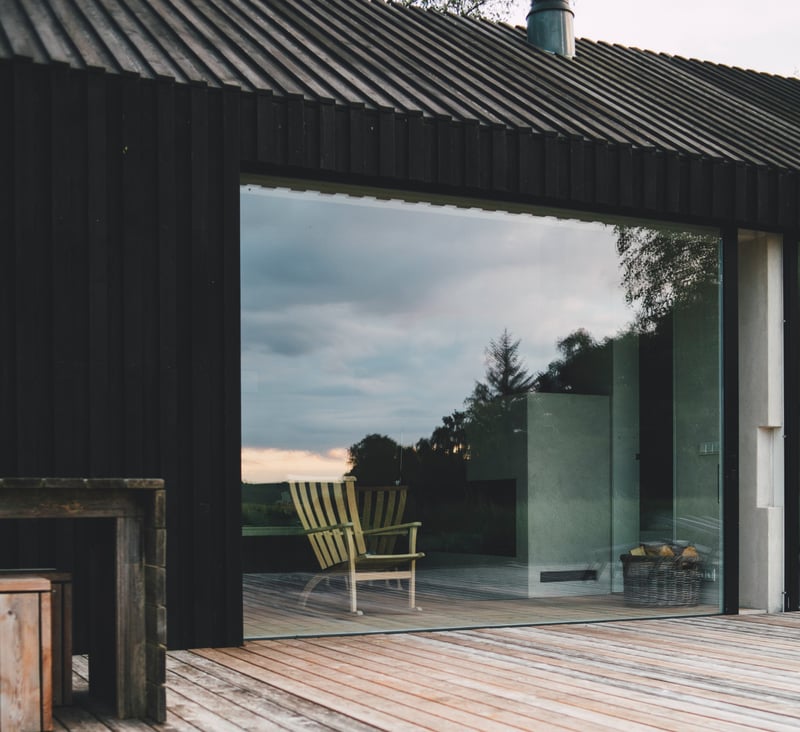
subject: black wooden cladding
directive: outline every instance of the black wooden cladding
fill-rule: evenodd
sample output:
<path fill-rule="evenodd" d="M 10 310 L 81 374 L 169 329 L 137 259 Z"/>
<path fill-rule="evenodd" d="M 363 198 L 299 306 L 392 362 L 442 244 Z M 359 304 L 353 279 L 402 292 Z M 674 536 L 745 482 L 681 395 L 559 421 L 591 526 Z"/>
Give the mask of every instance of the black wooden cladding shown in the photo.
<path fill-rule="evenodd" d="M 87 5 L 46 0 L 20 0 L 0 5 L 0 58 L 26 57 L 36 62 L 84 70 L 94 68 L 148 80 L 168 79 L 241 96 L 241 159 L 243 169 L 406 187 L 447 189 L 460 195 L 507 198 L 555 205 L 765 228 L 798 229 L 800 154 L 800 80 L 579 39 L 576 58 L 570 61 L 527 45 L 524 29 L 371 0 L 178 0 L 167 4 L 148 0 L 113 0 Z"/>
<path fill-rule="evenodd" d="M 501 26 L 359 1 L 245 0 L 103 3 L 78 14 L 78 4 L 24 0 L 0 5 L 0 407 L 0 475 L 160 476 L 167 484 L 169 645 L 173 647 L 236 644 L 242 633 L 240 541 L 239 174 L 262 174 L 379 187 L 494 201 L 496 206 L 524 203 L 618 215 L 791 232 L 800 230 L 798 82 L 599 44 L 580 43 L 577 65 L 525 49 L 523 76 L 504 81 L 495 66 L 520 61 L 517 31 Z M 2 526 L 0 564 L 78 565 L 88 542 L 86 524 Z M 431 63 L 461 64 L 468 40 L 480 62 L 472 76 L 455 68 L 447 83 L 436 79 Z M 386 46 L 381 55 L 369 56 L 370 42 L 353 34 L 366 17 Z M 403 53 L 416 53 L 416 78 L 401 69 Z M 261 26 L 269 30 L 268 44 L 255 53 Z M 258 27 L 241 15 L 245 5 L 264 23 Z M 162 18 L 156 8 L 174 8 Z"/>
<path fill-rule="evenodd" d="M 800 191 L 797 171 L 786 171 L 601 141 L 561 137 L 555 134 L 537 135 L 527 130 L 372 110 L 359 106 L 341 107 L 260 93 L 240 95 L 240 156 L 243 171 L 323 179 L 545 205 L 604 213 L 771 230 L 800 228 Z"/>
<path fill-rule="evenodd" d="M 642 50 L 578 39 L 576 57 L 571 61 L 529 46 L 524 28 L 409 8 L 379 0 L 232 0 L 106 0 L 102 3 L 67 3 L 60 0 L 17 0 L 0 5 L 0 58 L 27 57 L 39 63 L 58 63 L 79 69 L 94 68 L 151 79 L 171 78 L 180 83 L 201 83 L 217 88 L 233 85 L 247 92 L 270 92 L 277 97 L 377 111 L 388 108 L 400 114 L 502 127 L 628 147 L 785 170 L 800 170 L 800 81 Z"/>
<path fill-rule="evenodd" d="M 236 643 L 241 638 L 239 452 L 239 309 L 237 104 L 224 104 L 228 91 L 16 62 L 0 65 L 3 95 L 13 94 L 14 104 L 1 106 L 2 260 L 0 268 L 3 409 L 0 425 L 0 471 L 3 475 L 158 476 L 167 480 L 170 646 Z M 28 524 L 3 527 L 0 564 L 46 566 L 81 563 L 72 550 L 73 526 L 41 525 L 48 535 L 36 539 Z"/>

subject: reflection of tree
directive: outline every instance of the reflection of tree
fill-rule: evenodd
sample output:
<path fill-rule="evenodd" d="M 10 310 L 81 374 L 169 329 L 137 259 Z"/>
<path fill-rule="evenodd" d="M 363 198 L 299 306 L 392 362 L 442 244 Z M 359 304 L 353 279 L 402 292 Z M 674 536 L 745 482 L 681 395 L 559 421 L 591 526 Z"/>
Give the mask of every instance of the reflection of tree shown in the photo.
<path fill-rule="evenodd" d="M 401 0 L 401 4 L 407 6 L 413 6 L 472 17 L 478 17 L 493 20 L 508 20 L 513 0 Z"/>
<path fill-rule="evenodd" d="M 351 468 L 349 472 L 357 478 L 360 484 L 369 485 L 391 485 L 397 478 L 399 471 L 399 445 L 393 440 L 387 436 L 378 434 L 370 434 L 349 448 L 348 453 Z"/>
<path fill-rule="evenodd" d="M 420 467 L 419 481 L 417 486 L 424 495 L 455 496 L 463 495 L 465 483 L 467 457 L 464 451 L 449 451 L 447 447 L 428 439 L 423 438 L 418 441 L 415 448 Z"/>
<path fill-rule="evenodd" d="M 467 446 L 466 425 L 468 418 L 466 413 L 456 410 L 450 415 L 442 418 L 442 425 L 434 429 L 429 442 L 431 450 L 449 455 L 463 455 L 466 451 Z"/>
<path fill-rule="evenodd" d="M 468 417 L 467 421 L 468 449 L 470 459 L 479 459 L 488 455 L 504 454 L 508 449 L 508 435 L 513 433 L 517 417 L 519 400 L 533 390 L 534 378 L 525 367 L 519 356 L 520 340 L 513 337 L 505 328 L 500 337 L 491 340 L 485 351 L 486 362 L 485 381 L 476 381 L 472 394 L 465 401 Z"/>
<path fill-rule="evenodd" d="M 492 339 L 485 350 L 486 360 L 485 380 L 476 383 L 472 394 L 465 400 L 467 411 L 456 410 L 442 418 L 442 423 L 434 429 L 430 437 L 420 439 L 414 447 L 403 447 L 386 435 L 370 434 L 349 448 L 350 471 L 362 485 L 386 485 L 399 481 L 405 484 L 417 483 L 419 488 L 453 495 L 463 493 L 465 485 L 466 464 L 470 456 L 468 429 L 481 423 L 486 426 L 485 434 L 493 434 L 498 419 L 508 418 L 508 408 L 514 397 L 532 391 L 535 378 L 528 373 L 519 356 L 520 341 L 506 330 L 496 339 Z"/>
<path fill-rule="evenodd" d="M 534 390 L 538 392 L 553 393 L 609 394 L 611 377 L 611 340 L 596 341 L 587 330 L 580 328 L 557 342 L 557 348 L 562 357 L 551 362 L 546 370 L 538 373 L 534 382 Z"/>
<path fill-rule="evenodd" d="M 700 292 L 717 283 L 719 238 L 714 235 L 636 227 L 615 226 L 615 231 L 625 296 L 627 304 L 638 307 L 635 326 L 641 330 L 652 330 L 660 320 L 676 309 L 684 307 L 694 302 Z"/>
<path fill-rule="evenodd" d="M 465 401 L 473 418 L 476 410 L 489 404 L 499 402 L 507 398 L 532 391 L 534 379 L 522 365 L 518 352 L 521 340 L 513 340 L 509 331 L 505 328 L 500 337 L 492 340 L 485 350 L 486 360 L 486 381 L 476 382 L 473 392 Z"/>
<path fill-rule="evenodd" d="M 441 495 L 464 496 L 466 481 L 466 466 L 470 456 L 468 434 L 469 428 L 481 423 L 491 428 L 499 418 L 507 417 L 507 409 L 512 398 L 531 391 L 534 381 L 519 357 L 520 340 L 515 340 L 507 329 L 496 339 L 492 339 L 485 350 L 486 360 L 485 381 L 476 382 L 473 392 L 466 400 L 467 411 L 456 410 L 442 418 L 442 423 L 434 429 L 430 437 L 420 439 L 414 447 L 403 447 L 387 436 L 372 433 L 349 448 L 350 471 L 362 485 L 382 485 L 400 482 L 411 485 L 423 492 L 434 492 Z M 487 435 L 495 431 L 489 429 Z"/>
<path fill-rule="evenodd" d="M 703 405 L 717 403 L 704 397 L 707 389 L 710 395 L 716 388 L 715 378 L 709 376 L 716 371 L 715 343 L 706 337 L 716 332 L 719 277 L 719 236 L 618 225 L 615 230 L 626 302 L 637 311 L 630 331 L 638 333 L 639 383 L 639 503 L 641 528 L 653 531 L 672 531 L 675 486 L 681 482 L 677 467 L 682 464 L 679 441 L 700 425 L 717 425 L 717 406 L 706 413 Z M 710 358 L 704 365 L 700 353 L 705 348 Z M 693 487 L 693 493 L 698 496 L 703 489 L 698 485 Z M 693 481 L 699 475 L 690 470 Z"/>

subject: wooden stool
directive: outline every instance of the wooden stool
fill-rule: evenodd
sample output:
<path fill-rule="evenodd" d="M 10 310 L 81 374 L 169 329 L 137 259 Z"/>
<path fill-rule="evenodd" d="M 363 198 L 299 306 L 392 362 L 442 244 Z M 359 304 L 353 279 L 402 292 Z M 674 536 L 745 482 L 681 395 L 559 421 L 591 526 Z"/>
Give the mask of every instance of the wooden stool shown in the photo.
<path fill-rule="evenodd" d="M 47 579 L 51 582 L 52 595 L 51 599 L 52 657 L 52 678 L 53 706 L 71 705 L 72 701 L 72 577 L 70 573 L 62 572 L 37 572 L 36 575 Z"/>
<path fill-rule="evenodd" d="M 30 575 L 0 576 L 0 688 L 0 729 L 27 732 L 49 731 L 53 729 L 52 706 L 52 677 L 51 584 L 48 579 Z"/>
<path fill-rule="evenodd" d="M 50 569 L 24 569 L 22 570 L 0 570 L 0 577 L 38 576 L 51 581 L 52 594 L 51 598 L 52 660 L 52 698 L 54 707 L 72 704 L 72 577 L 70 573 L 57 571 Z"/>

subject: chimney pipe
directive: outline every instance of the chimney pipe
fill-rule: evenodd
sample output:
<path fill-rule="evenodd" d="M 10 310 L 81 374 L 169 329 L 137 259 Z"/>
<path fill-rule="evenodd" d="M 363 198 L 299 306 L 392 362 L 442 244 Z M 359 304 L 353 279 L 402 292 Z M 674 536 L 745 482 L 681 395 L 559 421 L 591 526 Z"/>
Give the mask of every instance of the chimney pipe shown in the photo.
<path fill-rule="evenodd" d="M 527 16 L 527 37 L 530 44 L 549 52 L 570 58 L 575 57 L 575 42 L 573 22 L 574 14 L 569 0 L 531 0 L 531 8 Z"/>

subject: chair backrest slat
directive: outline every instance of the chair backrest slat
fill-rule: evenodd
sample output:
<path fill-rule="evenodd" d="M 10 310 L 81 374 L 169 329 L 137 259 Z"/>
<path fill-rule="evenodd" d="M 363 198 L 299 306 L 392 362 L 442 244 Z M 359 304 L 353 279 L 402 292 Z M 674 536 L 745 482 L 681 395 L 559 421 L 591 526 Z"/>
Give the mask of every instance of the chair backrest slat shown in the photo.
<path fill-rule="evenodd" d="M 356 506 L 354 479 L 345 479 L 344 481 L 322 482 L 290 482 L 290 492 L 302 526 L 308 530 L 352 522 L 357 553 L 364 554 L 366 549 Z M 347 561 L 348 557 L 346 537 L 342 529 L 310 533 L 308 537 L 315 555 L 322 569 Z"/>
<path fill-rule="evenodd" d="M 305 529 L 317 529 L 320 525 L 317 503 L 317 492 L 312 484 L 307 483 L 291 482 L 290 487 L 291 496 L 302 525 Z M 327 543 L 318 534 L 310 534 L 308 537 L 315 555 L 321 567 L 326 568 L 336 563 L 336 558 L 331 556 Z"/>
<path fill-rule="evenodd" d="M 402 523 L 405 511 L 407 496 L 407 486 L 382 486 L 378 487 L 360 487 L 356 489 L 362 526 L 366 529 L 382 528 Z M 371 553 L 378 554 L 392 554 L 398 538 L 394 535 L 379 535 L 366 537 L 366 546 Z"/>
<path fill-rule="evenodd" d="M 354 538 L 357 553 L 361 555 L 366 554 L 367 550 L 362 528 L 356 495 L 355 482 L 352 478 L 345 481 L 343 488 L 344 492 L 343 501 L 346 507 L 346 511 L 350 521 L 354 524 Z"/>

